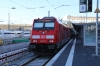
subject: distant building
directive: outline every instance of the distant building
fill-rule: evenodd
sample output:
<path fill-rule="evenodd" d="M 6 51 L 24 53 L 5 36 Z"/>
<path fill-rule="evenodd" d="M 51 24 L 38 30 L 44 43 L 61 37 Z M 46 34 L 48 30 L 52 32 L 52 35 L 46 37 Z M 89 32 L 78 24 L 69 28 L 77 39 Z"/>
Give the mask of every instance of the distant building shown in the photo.
<path fill-rule="evenodd" d="M 20 24 L 12 24 L 14 25 L 10 25 L 10 30 L 31 30 L 32 29 L 32 25 L 30 24 L 25 25 L 27 24 L 24 25 Z M 0 24 L 0 29 L 7 30 L 8 30 L 8 24 Z"/>
<path fill-rule="evenodd" d="M 66 19 L 66 21 L 70 21 L 74 23 L 86 23 L 86 16 L 66 16 L 62 19 L 65 21 Z M 96 17 L 87 17 L 87 23 L 91 23 L 96 22 Z M 98 18 L 98 21 L 100 21 L 100 18 Z"/>

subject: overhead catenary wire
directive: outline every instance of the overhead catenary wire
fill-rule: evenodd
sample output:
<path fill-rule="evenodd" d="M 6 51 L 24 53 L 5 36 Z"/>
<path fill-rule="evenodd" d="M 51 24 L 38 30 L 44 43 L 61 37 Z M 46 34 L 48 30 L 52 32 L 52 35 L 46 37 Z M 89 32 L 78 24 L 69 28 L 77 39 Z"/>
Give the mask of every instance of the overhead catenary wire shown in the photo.
<path fill-rule="evenodd" d="M 49 5 L 53 6 L 51 7 L 55 9 L 55 11 L 59 14 L 60 17 L 62 15 L 56 10 L 53 5 L 51 5 L 51 3 L 47 0 L 46 0 L 49 4 Z"/>
<path fill-rule="evenodd" d="M 30 8 L 28 9 L 32 9 L 41 8 L 39 9 L 44 8 L 45 8 L 45 6 L 41 6 L 39 7 Z M 35 4 L 36 7 L 37 5 L 37 4 L 31 0 L 30 0 L 33 5 Z M 45 12 L 42 11 L 42 13 L 46 14 L 45 13 Z"/>
<path fill-rule="evenodd" d="M 64 6 L 71 6 L 69 5 L 62 5 L 58 7 L 56 7 L 56 9 Z M 64 14 L 66 13 L 64 9 L 61 9 Z M 58 2 L 59 5 L 61 3 L 57 0 L 55 0 Z"/>
<path fill-rule="evenodd" d="M 14 2 L 16 1 L 8 0 L 14 3 L 27 9 L 33 12 L 37 15 L 39 16 L 41 15 L 35 12 L 36 11 L 31 10 L 27 7 L 18 3 Z"/>
<path fill-rule="evenodd" d="M 56 9 L 60 8 L 64 6 L 71 6 L 69 5 L 62 5 L 58 7 L 56 7 Z M 64 13 L 66 13 L 64 9 L 61 9 L 64 15 L 66 14 Z M 59 3 L 57 4 L 62 4 L 57 0 L 55 0 Z M 63 18 L 63 16 L 61 19 L 62 22 Z"/>
<path fill-rule="evenodd" d="M 46 0 L 49 4 L 51 6 L 45 6 L 35 7 L 29 8 L 31 7 L 27 7 L 14 1 L 12 0 L 8 0 L 16 4 L 29 10 L 35 13 L 36 15 L 41 16 L 43 14 L 40 14 L 32 10 L 33 9 L 39 8 L 43 8 L 52 6 L 53 8 L 54 10 L 55 8 L 56 13 L 60 16 L 61 16 L 60 12 L 57 11 L 57 8 L 59 7 L 63 7 L 65 5 L 51 5 L 51 3 L 47 0 Z M 33 3 L 35 3 L 31 1 L 33 0 L 29 0 Z M 53 6 L 57 6 L 56 8 Z"/>

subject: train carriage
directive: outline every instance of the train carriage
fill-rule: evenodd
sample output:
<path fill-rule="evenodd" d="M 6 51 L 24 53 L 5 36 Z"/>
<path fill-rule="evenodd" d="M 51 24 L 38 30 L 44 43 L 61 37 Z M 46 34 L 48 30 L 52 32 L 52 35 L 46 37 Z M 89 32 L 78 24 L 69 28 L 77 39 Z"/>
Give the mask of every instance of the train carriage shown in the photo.
<path fill-rule="evenodd" d="M 21 31 L 16 31 L 4 30 L 0 30 L 0 39 L 6 39 L 15 38 L 19 38 L 17 37 L 22 38 L 22 36 L 25 38 L 29 38 L 30 36 L 30 31 L 23 31 L 25 32 Z"/>
<path fill-rule="evenodd" d="M 37 18 L 39 19 L 34 19 L 31 32 L 30 41 L 29 49 L 32 50 L 54 50 L 59 48 L 65 43 L 63 42 L 67 42 L 70 38 L 70 31 L 67 25 L 63 24 L 61 24 L 63 23 L 59 21 L 54 17 L 45 17 L 41 19 Z"/>
<path fill-rule="evenodd" d="M 0 30 L 0 39 L 9 39 L 14 37 L 14 33 L 12 31 L 4 30 Z"/>

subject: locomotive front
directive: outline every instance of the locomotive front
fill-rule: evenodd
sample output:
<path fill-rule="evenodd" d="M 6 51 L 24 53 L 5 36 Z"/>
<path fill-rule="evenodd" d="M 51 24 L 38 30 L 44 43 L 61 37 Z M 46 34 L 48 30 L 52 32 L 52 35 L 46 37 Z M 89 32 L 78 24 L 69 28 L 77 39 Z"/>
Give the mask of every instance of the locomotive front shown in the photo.
<path fill-rule="evenodd" d="M 54 19 L 35 19 L 33 23 L 33 25 L 30 39 L 30 44 L 29 48 L 32 50 L 39 50 L 43 49 L 41 50 L 45 49 L 43 50 L 50 49 L 54 49 L 55 48 L 55 44 L 54 46 L 56 40 L 55 37 L 56 33 L 55 35 L 56 31 L 55 33 L 55 23 Z"/>

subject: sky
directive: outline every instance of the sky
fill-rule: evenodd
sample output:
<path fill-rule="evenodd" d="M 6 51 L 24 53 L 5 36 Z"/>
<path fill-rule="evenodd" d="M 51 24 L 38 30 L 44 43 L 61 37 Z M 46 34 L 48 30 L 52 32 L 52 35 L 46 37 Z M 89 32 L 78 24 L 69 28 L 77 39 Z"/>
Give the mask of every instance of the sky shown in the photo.
<path fill-rule="evenodd" d="M 86 13 L 80 13 L 79 10 L 79 0 L 0 0 L 0 24 L 8 24 L 8 14 L 9 12 L 10 24 L 32 24 L 32 21 L 37 18 L 42 18 L 46 16 L 48 16 L 48 11 L 50 11 L 50 16 L 53 16 L 57 18 L 61 18 L 65 17 L 67 18 L 66 16 L 70 15 L 71 16 L 86 16 Z M 94 13 L 94 12 L 96 8 L 96 0 L 93 0 L 93 12 L 87 13 L 87 16 L 91 16 L 96 17 L 96 13 Z M 14 7 L 16 9 L 11 9 Z M 4 22 L 1 22 L 2 21 Z"/>

